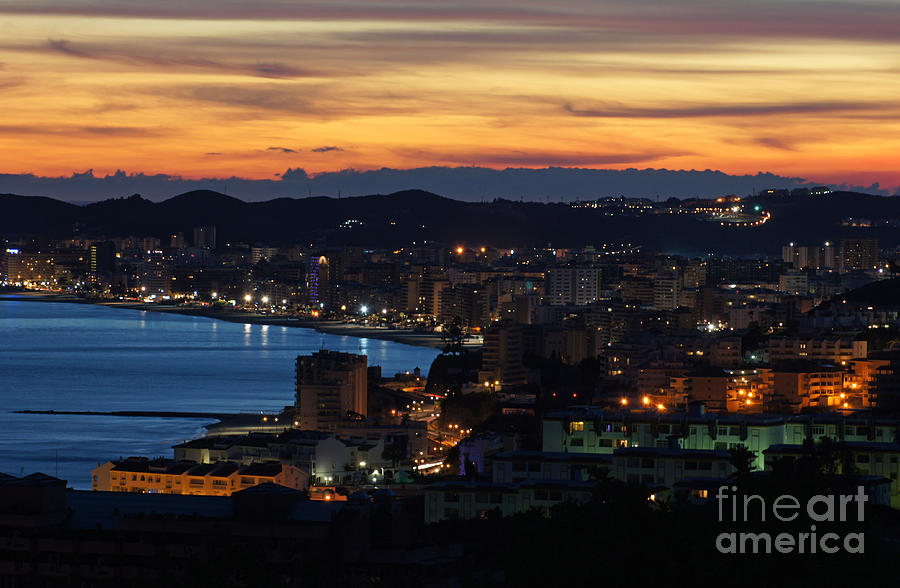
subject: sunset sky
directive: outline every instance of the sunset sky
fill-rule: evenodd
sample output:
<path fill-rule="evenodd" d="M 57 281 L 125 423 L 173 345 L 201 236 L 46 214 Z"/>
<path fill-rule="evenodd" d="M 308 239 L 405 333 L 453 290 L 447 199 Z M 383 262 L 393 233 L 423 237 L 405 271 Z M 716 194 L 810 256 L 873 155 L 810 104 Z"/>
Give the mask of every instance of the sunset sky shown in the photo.
<path fill-rule="evenodd" d="M 829 183 L 900 185 L 900 6 L 896 0 L 665 0 L 445 1 L 133 0 L 0 0 L 0 132 L 1 172 L 56 176 L 86 170 L 177 174 L 188 178 L 230 176 L 271 178 L 291 167 L 311 172 L 388 167 L 452 166 L 716 169 L 735 174 L 769 171 Z"/>

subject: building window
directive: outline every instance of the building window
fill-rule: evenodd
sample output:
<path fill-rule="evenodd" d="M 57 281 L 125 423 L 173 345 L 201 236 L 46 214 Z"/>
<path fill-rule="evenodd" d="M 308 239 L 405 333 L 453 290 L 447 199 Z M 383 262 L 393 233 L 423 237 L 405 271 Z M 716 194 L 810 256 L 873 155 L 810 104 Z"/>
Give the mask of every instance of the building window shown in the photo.
<path fill-rule="evenodd" d="M 569 430 L 570 434 L 575 432 L 578 431 L 583 431 L 584 429 L 584 422 L 572 422 L 571 424 L 570 422 Z"/>

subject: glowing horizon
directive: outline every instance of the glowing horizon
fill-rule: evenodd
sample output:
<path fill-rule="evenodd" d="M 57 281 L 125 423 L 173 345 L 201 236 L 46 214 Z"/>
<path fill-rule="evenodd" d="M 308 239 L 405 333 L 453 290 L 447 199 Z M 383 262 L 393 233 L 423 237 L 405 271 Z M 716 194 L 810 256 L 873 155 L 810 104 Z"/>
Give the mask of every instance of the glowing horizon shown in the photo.
<path fill-rule="evenodd" d="M 568 0 L 550 4 L 524 0 L 513 5 L 499 2 L 306 2 L 214 0 L 106 3 L 98 0 L 40 0 L 0 3 L 0 15 L 9 30 L 0 44 L 1 147 L 5 156 L 1 173 L 63 176 L 93 168 L 99 176 L 120 170 L 194 178 L 229 177 L 270 180 L 288 168 L 303 168 L 312 174 L 345 169 L 413 168 L 431 166 L 628 168 L 711 169 L 733 174 L 773 173 L 832 184 L 900 186 L 900 103 L 898 8 L 885 1 L 754 0 L 727 7 L 710 0 L 688 0 L 674 9 L 670 3 Z"/>

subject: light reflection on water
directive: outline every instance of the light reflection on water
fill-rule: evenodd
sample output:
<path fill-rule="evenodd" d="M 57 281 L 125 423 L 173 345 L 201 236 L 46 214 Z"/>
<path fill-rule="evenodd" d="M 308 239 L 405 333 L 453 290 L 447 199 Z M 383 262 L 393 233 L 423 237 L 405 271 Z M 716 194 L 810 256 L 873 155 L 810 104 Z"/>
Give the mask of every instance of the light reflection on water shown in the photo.
<path fill-rule="evenodd" d="M 425 373 L 438 351 L 380 340 L 323 334 L 307 329 L 222 322 L 206 318 L 78 304 L 0 300 L 0 471 L 16 475 L 38 471 L 59 476 L 78 488 L 90 488 L 90 469 L 100 462 L 128 455 L 172 456 L 171 445 L 201 434 L 204 420 L 186 419 L 14 414 L 17 409 L 45 410 L 239 412 L 280 409 L 294 401 L 294 358 L 323 348 L 369 355 L 369 365 L 381 365 L 385 376 L 419 366 Z"/>

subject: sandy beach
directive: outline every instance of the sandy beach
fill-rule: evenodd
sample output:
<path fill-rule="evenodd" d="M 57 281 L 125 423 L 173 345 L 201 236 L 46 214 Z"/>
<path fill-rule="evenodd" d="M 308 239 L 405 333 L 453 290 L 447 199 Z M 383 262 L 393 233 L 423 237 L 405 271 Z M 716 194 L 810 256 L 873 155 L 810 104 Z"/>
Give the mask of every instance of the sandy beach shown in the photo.
<path fill-rule="evenodd" d="M 302 319 L 280 315 L 273 315 L 236 311 L 218 311 L 208 308 L 186 307 L 127 301 L 84 299 L 65 295 L 30 291 L 0 293 L 0 299 L 91 304 L 117 308 L 158 312 L 165 312 L 199 316 L 225 321 L 252 324 L 261 324 L 313 329 L 325 333 L 345 336 L 386 340 L 404 344 L 442 349 L 444 345 L 439 335 L 410 329 L 393 329 L 332 321 Z"/>

